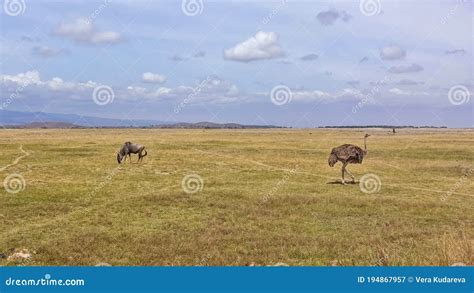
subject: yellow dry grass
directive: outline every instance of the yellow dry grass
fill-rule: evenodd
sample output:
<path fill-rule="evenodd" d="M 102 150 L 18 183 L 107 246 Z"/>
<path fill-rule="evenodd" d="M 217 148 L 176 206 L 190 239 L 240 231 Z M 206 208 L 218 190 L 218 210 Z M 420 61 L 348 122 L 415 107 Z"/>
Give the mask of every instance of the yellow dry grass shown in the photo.
<path fill-rule="evenodd" d="M 121 129 L 39 130 L 1 130 L 0 142 L 2 150 L 0 160 L 1 180 L 14 173 L 24 177 L 26 188 L 16 194 L 0 189 L 0 252 L 7 256 L 14 250 L 25 249 L 32 253 L 31 259 L 24 261 L 0 260 L 0 265 L 94 265 L 102 261 L 115 265 L 266 265 L 282 262 L 293 265 L 447 265 L 458 262 L 474 265 L 474 186 L 472 173 L 474 154 L 474 130 L 401 130 L 394 136 L 380 129 L 352 130 L 309 129 L 303 130 L 177 130 Z M 363 144 L 363 135 L 366 131 L 372 134 L 368 141 L 369 154 L 362 165 L 349 165 L 357 180 L 368 173 L 377 175 L 381 182 L 380 191 L 371 194 L 362 192 L 358 184 L 341 185 L 336 182 L 340 177 L 340 164 L 331 169 L 326 162 L 331 148 L 344 143 Z M 148 155 L 142 164 L 125 164 L 119 169 L 114 154 L 126 139 L 148 146 Z M 182 189 L 182 179 L 193 173 L 202 178 L 202 190 L 190 195 Z M 20 147 L 30 155 L 25 157 Z"/>

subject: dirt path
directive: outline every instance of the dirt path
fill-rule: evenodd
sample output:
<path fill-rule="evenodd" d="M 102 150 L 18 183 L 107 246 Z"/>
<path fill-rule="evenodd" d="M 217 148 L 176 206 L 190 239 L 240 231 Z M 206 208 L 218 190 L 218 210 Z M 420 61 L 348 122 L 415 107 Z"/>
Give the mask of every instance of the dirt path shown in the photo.
<path fill-rule="evenodd" d="M 23 149 L 23 145 L 21 145 L 19 149 L 23 154 L 23 155 L 16 158 L 13 163 L 7 165 L 1 168 L 0 167 L 0 172 L 5 170 L 10 167 L 17 165 L 20 161 L 22 159 L 29 156 L 31 154 Z"/>
<path fill-rule="evenodd" d="M 303 174 L 323 178 L 330 180 L 335 179 L 332 177 L 326 176 L 303 171 L 293 170 L 285 168 L 281 168 L 273 166 L 257 161 L 249 159 L 241 159 L 259 166 L 270 168 L 269 169 L 282 171 L 287 172 L 293 172 L 299 174 Z M 447 191 L 432 189 L 422 188 L 405 185 L 385 183 L 383 183 L 384 185 L 401 188 L 405 189 L 425 191 L 437 193 L 446 194 Z M 235 158 L 229 155 L 212 152 L 201 150 L 196 148 L 192 150 L 209 155 L 226 157 L 231 158 Z M 457 192 L 452 192 L 451 195 L 458 195 L 474 197 L 474 195 L 465 193 Z"/>

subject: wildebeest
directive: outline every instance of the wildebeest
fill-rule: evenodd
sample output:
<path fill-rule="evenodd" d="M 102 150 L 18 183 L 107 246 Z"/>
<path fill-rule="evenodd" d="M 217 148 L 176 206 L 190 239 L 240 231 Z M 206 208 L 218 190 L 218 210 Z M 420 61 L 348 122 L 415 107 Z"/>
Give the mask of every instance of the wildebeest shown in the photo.
<path fill-rule="evenodd" d="M 131 161 L 131 154 L 138 154 L 138 159 L 137 163 L 141 162 L 143 158 L 143 157 L 147 155 L 147 151 L 145 150 L 145 146 L 139 144 L 135 144 L 131 142 L 128 141 L 123 144 L 121 148 L 117 154 L 117 160 L 119 164 L 123 161 L 125 157 L 125 160 L 127 155 L 129 156 L 130 163 Z"/>

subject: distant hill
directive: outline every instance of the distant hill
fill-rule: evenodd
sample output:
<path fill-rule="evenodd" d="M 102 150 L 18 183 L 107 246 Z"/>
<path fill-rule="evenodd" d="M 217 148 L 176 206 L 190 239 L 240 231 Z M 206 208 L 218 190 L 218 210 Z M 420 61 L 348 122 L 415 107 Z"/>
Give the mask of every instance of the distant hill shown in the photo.
<path fill-rule="evenodd" d="M 115 127 L 119 128 L 128 127 L 155 128 L 171 128 L 175 129 L 179 128 L 188 129 L 239 129 L 262 128 L 283 128 L 283 127 L 271 125 L 246 125 L 234 123 L 217 123 L 209 122 L 187 123 L 182 122 L 172 123 L 166 121 L 150 120 L 126 120 L 105 118 L 86 116 L 81 116 L 73 114 L 61 114 L 38 112 L 25 112 L 0 110 L 0 125 L 6 128 L 93 128 L 100 127 L 111 128 Z"/>
<path fill-rule="evenodd" d="M 8 128 L 22 129 L 31 128 L 47 128 L 45 129 L 54 128 L 64 129 L 79 128 L 85 128 L 82 126 L 76 125 L 71 123 L 61 122 L 35 122 L 31 123 L 18 125 L 7 125 L 3 127 Z"/>
<path fill-rule="evenodd" d="M 448 128 L 445 126 L 418 126 L 408 125 L 404 126 L 386 125 L 358 125 L 360 126 L 354 125 L 349 125 L 345 126 L 322 126 L 317 128 L 390 128 L 388 129 L 397 128 L 395 129 L 402 128 Z"/>
<path fill-rule="evenodd" d="M 173 129 L 244 129 L 267 128 L 284 128 L 277 126 L 249 125 L 245 125 L 234 123 L 223 123 L 223 124 L 208 122 L 200 122 L 198 123 L 184 123 L 168 124 L 164 124 L 145 126 L 140 126 L 140 128 L 150 128 Z M 41 128 L 48 129 L 53 128 L 62 129 L 83 128 L 99 128 L 97 127 L 91 127 L 85 126 L 64 122 L 35 122 L 31 123 L 15 125 L 3 125 L 4 128 L 22 129 Z M 112 127 L 104 126 L 103 128 L 114 128 Z"/>
<path fill-rule="evenodd" d="M 154 125 L 151 127 L 158 128 L 170 128 L 175 129 L 179 128 L 188 129 L 240 129 L 263 128 L 284 128 L 280 126 L 268 125 L 246 125 L 234 123 L 224 123 L 202 122 L 196 123 L 178 123 L 170 124 Z"/>
<path fill-rule="evenodd" d="M 130 120 L 106 118 L 87 116 L 82 116 L 74 114 L 62 114 L 38 112 L 26 112 L 14 111 L 0 110 L 0 125 L 21 125 L 39 122 L 61 122 L 88 127 L 127 127 L 131 126 L 136 127 L 140 127 L 159 124 L 171 123 L 167 121 L 147 120 Z"/>

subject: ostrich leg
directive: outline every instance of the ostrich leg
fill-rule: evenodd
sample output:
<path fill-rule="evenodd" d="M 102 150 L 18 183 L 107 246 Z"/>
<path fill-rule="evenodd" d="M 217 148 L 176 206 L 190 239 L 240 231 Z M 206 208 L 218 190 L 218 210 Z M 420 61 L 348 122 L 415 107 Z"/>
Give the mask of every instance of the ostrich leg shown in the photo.
<path fill-rule="evenodd" d="M 344 185 L 346 184 L 344 178 L 344 174 L 346 169 L 347 163 L 343 163 L 342 170 L 342 184 Z"/>
<path fill-rule="evenodd" d="M 345 171 L 351 176 L 352 180 L 352 182 L 355 182 L 355 178 L 351 172 L 346 168 Z"/>

